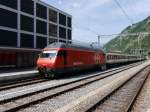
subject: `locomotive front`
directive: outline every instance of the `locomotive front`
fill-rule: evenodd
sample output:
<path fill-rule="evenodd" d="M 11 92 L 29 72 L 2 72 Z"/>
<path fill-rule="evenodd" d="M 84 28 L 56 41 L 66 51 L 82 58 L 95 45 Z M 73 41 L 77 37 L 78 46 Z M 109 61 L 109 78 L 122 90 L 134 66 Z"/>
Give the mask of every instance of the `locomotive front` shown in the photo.
<path fill-rule="evenodd" d="M 55 65 L 55 61 L 57 57 L 57 52 L 58 54 L 57 50 L 47 50 L 49 51 L 44 51 L 40 54 L 38 59 L 37 62 L 37 66 L 38 70 L 41 75 L 45 75 L 45 77 L 51 76 L 52 78 L 54 74 Z"/>

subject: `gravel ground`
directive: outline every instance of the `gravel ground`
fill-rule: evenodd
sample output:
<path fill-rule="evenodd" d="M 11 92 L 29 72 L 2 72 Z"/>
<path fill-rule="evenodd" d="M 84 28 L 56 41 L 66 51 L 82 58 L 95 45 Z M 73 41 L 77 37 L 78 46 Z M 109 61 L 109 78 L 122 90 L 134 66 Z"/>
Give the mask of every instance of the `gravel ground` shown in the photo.
<path fill-rule="evenodd" d="M 75 75 L 70 77 L 58 79 L 54 79 L 49 81 L 44 82 L 30 85 L 24 86 L 19 87 L 10 89 L 8 90 L 0 91 L 0 100 L 6 99 L 9 98 L 16 96 L 22 95 L 28 93 L 34 92 L 39 90 L 44 89 L 58 85 L 72 81 L 85 77 L 92 75 L 97 73 L 100 73 L 100 71 L 96 71 L 98 72 L 93 72 L 86 75 L 84 74 L 79 75 L 75 76 Z"/>
<path fill-rule="evenodd" d="M 147 80 L 146 79 L 146 83 L 145 83 L 143 88 L 142 89 L 142 90 L 136 100 L 135 104 L 133 105 L 132 112 L 150 112 L 150 73 L 149 76 Z"/>
<path fill-rule="evenodd" d="M 94 74 L 100 73 L 103 71 L 98 71 L 94 72 L 86 74 L 84 73 L 85 74 L 75 75 L 72 76 L 59 79 L 55 79 L 48 81 L 40 83 L 30 85 L 24 86 L 19 87 L 10 89 L 8 90 L 0 91 L 0 101 L 6 99 L 11 98 L 13 97 L 22 95 L 33 92 L 44 89 L 58 85 L 72 81 L 86 77 Z M 111 70 L 106 70 L 108 71 L 112 70 L 110 69 Z"/>
<path fill-rule="evenodd" d="M 26 86 L 15 88 L 9 90 L 1 91 L 0 94 L 0 100 L 3 100 L 4 98 L 4 94 L 6 99 L 9 98 L 16 96 L 22 95 L 28 93 L 32 92 L 46 88 L 47 88 L 57 85 L 71 81 L 71 80 L 50 80 L 52 81 L 48 81 L 36 84 Z M 75 79 L 71 79 L 73 80 Z"/>
<path fill-rule="evenodd" d="M 95 82 L 91 84 L 75 90 L 67 93 L 45 101 L 35 105 L 33 105 L 30 107 L 23 110 L 19 110 L 22 112 L 30 112 L 28 111 L 37 112 L 50 112 L 62 107 L 65 105 L 66 105 L 82 96 L 83 96 L 88 93 L 93 91 L 109 83 L 115 79 L 122 76 L 124 74 L 128 73 L 130 70 L 128 72 L 126 71 L 127 72 L 117 74 L 110 77 L 108 77 L 102 80 Z M 139 66 L 134 68 L 133 71 L 137 71 L 138 69 L 138 67 L 144 67 L 142 66 L 147 64 L 143 64 L 144 65 L 139 65 Z M 148 64 L 150 63 L 146 63 Z"/>
<path fill-rule="evenodd" d="M 147 76 L 148 71 L 149 73 L 150 67 L 148 67 L 133 78 L 130 80 L 118 90 L 111 95 L 107 99 L 94 109 L 93 110 L 92 112 L 101 112 L 106 111 L 111 112 L 109 111 L 116 112 L 120 112 L 125 111 L 125 110 L 129 105 L 132 100 L 132 99 L 136 94 L 138 92 L 139 86 L 140 88 L 142 83 L 145 79 L 145 76 Z"/>
<path fill-rule="evenodd" d="M 94 90 L 99 88 L 100 87 L 105 85 L 106 84 L 107 84 L 112 81 L 116 78 L 120 77 L 120 74 L 115 74 L 117 75 L 114 75 L 110 77 L 104 79 L 100 81 L 95 82 L 91 84 L 75 90 L 76 91 L 72 91 L 68 93 L 61 95 L 52 99 L 50 99 L 39 104 L 34 105 L 26 109 L 20 111 L 27 112 L 31 111 L 34 112 L 50 112 L 55 110 L 63 106 L 76 99 L 92 91 L 94 91 Z"/>

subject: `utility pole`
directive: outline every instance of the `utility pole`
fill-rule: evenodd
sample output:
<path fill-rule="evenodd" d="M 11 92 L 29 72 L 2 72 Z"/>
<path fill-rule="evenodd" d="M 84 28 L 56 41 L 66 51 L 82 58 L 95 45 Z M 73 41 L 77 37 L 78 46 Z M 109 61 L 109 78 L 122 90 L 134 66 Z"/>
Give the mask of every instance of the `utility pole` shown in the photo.
<path fill-rule="evenodd" d="M 140 33 L 138 37 L 138 42 L 139 50 L 139 54 L 142 55 L 142 44 L 141 41 L 142 43 L 141 39 L 143 36 L 144 35 Z"/>
<path fill-rule="evenodd" d="M 122 46 L 121 48 L 122 42 L 122 37 L 123 36 L 119 35 L 120 45 L 120 50 L 122 53 Z"/>
<path fill-rule="evenodd" d="M 100 35 L 98 35 L 98 45 L 100 48 Z"/>
<path fill-rule="evenodd" d="M 120 43 L 120 47 L 122 43 L 122 38 L 120 34 L 119 36 Z"/>
<path fill-rule="evenodd" d="M 137 50 L 136 54 L 140 55 L 140 39 L 141 33 L 138 33 L 138 39 L 137 37 L 138 41 L 137 39 L 138 45 L 137 46 Z"/>

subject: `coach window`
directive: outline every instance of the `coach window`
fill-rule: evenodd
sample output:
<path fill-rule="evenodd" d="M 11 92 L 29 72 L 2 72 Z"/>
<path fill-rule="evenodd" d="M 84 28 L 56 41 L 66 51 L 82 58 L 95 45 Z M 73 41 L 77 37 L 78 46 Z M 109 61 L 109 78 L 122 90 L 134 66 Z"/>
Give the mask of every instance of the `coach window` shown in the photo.
<path fill-rule="evenodd" d="M 120 56 L 116 56 L 116 59 L 120 58 L 118 57 Z"/>
<path fill-rule="evenodd" d="M 110 57 L 111 61 L 113 58 L 111 54 Z"/>
<path fill-rule="evenodd" d="M 11 8 L 17 9 L 17 0 L 0 0 L 0 4 L 4 5 Z"/>
<path fill-rule="evenodd" d="M 33 35 L 23 34 L 21 34 L 21 47 L 29 48 L 33 48 L 34 44 L 34 40 Z"/>
<path fill-rule="evenodd" d="M 28 13 L 32 15 L 33 15 L 34 11 L 34 2 L 31 0 L 21 0 L 21 11 L 24 12 Z"/>
<path fill-rule="evenodd" d="M 46 47 L 47 43 L 47 38 L 43 37 L 37 36 L 36 41 L 36 47 L 42 49 L 45 47 Z"/>
<path fill-rule="evenodd" d="M 17 45 L 17 32 L 6 31 L 4 30 L 0 30 L 0 36 L 1 34 L 0 42 L 0 46 L 12 46 L 16 47 Z"/>
<path fill-rule="evenodd" d="M 47 8 L 46 7 L 42 5 L 37 3 L 36 6 L 36 15 L 41 18 L 46 19 L 47 17 Z"/>
<path fill-rule="evenodd" d="M 33 26 L 34 22 L 33 18 L 32 18 L 25 16 L 21 15 L 21 30 L 23 30 L 33 32 L 34 27 L 33 29 L 34 26 L 34 24 Z"/>
<path fill-rule="evenodd" d="M 2 9 L 0 7 L 0 26 L 3 26 L 13 28 L 17 28 L 17 13 L 11 12 L 12 11 L 8 11 L 4 9 Z"/>
<path fill-rule="evenodd" d="M 49 24 L 49 36 L 52 36 L 57 37 L 57 26 L 52 24 Z"/>
<path fill-rule="evenodd" d="M 66 26 L 66 16 L 63 14 L 59 13 L 59 24 Z"/>
<path fill-rule="evenodd" d="M 113 60 L 115 60 L 115 56 L 113 54 Z"/>
<path fill-rule="evenodd" d="M 110 60 L 110 56 L 108 54 L 107 59 Z"/>
<path fill-rule="evenodd" d="M 122 59 L 126 59 L 125 55 L 124 57 L 123 55 Z"/>
<path fill-rule="evenodd" d="M 57 12 L 51 9 L 49 9 L 49 21 L 51 21 L 57 23 Z"/>
<path fill-rule="evenodd" d="M 66 39 L 66 28 L 60 27 L 59 28 L 59 37 L 65 39 Z"/>
<path fill-rule="evenodd" d="M 121 55 L 117 58 L 122 59 L 122 56 Z"/>
<path fill-rule="evenodd" d="M 36 29 L 37 33 L 44 34 L 46 35 L 47 33 L 47 26 L 46 22 L 38 20 L 37 19 L 36 25 Z"/>

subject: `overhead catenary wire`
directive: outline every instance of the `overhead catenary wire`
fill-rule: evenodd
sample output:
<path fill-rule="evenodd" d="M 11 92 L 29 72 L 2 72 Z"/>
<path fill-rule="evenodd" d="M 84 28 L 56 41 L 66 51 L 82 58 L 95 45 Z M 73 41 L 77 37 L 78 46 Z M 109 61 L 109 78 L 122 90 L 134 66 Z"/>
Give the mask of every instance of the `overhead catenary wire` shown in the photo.
<path fill-rule="evenodd" d="M 131 24 L 135 23 L 133 21 L 129 16 L 121 5 L 117 0 L 114 0 L 114 1 L 121 10 L 126 17 L 130 22 Z"/>
<path fill-rule="evenodd" d="M 150 35 L 150 32 L 137 32 L 135 33 L 129 33 L 115 34 L 103 34 L 99 35 L 101 34 L 98 35 L 105 37 L 116 36 L 132 36 L 145 35 Z"/>
<path fill-rule="evenodd" d="M 102 35 L 89 28 L 85 27 L 82 26 L 75 23 L 74 22 L 74 26 L 79 27 L 83 29 L 93 33 L 99 36 L 106 36 L 104 37 L 109 36 L 107 37 L 114 36 L 124 36 L 124 34 L 119 35 L 121 34 L 113 34 L 103 35 L 102 33 Z M 117 0 L 114 0 L 117 5 L 121 10 L 126 17 L 130 22 L 132 25 L 133 23 L 133 21 L 128 15 L 121 5 Z M 127 35 L 126 33 L 125 35 Z M 130 35 L 131 35 L 131 34 L 130 33 Z M 135 34 L 134 33 L 134 35 L 135 35 Z"/>
<path fill-rule="evenodd" d="M 115 34 L 102 34 L 98 33 L 90 28 L 79 25 L 75 23 L 74 22 L 74 26 L 79 27 L 83 29 L 93 33 L 94 34 L 95 34 L 99 37 L 106 37 L 119 36 L 133 36 L 146 35 L 150 35 L 150 32 L 143 32 L 129 33 Z M 119 0 L 114 0 L 114 1 L 121 10 L 122 12 L 128 20 L 128 22 L 129 20 L 132 25 L 134 23 L 132 19 L 133 18 L 130 18 L 126 11 L 124 9 L 118 1 Z"/>

